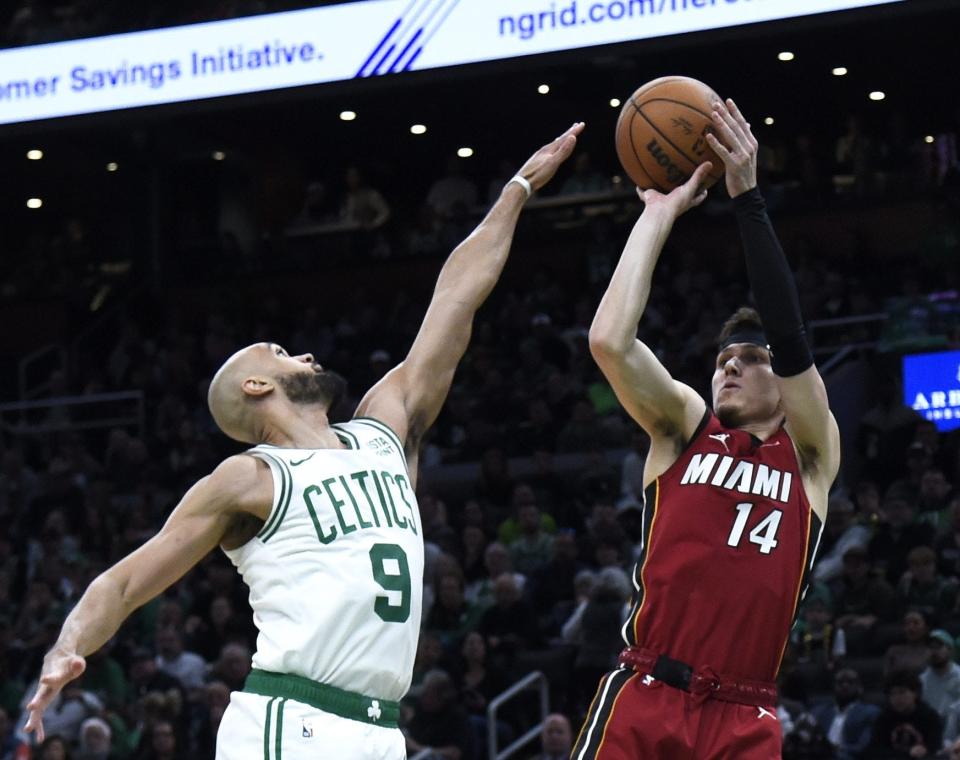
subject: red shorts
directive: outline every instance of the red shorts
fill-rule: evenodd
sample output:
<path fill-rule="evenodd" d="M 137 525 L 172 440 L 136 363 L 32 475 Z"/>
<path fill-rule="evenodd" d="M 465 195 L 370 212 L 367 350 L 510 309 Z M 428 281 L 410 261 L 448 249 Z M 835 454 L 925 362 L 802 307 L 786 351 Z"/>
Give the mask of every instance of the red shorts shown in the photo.
<path fill-rule="evenodd" d="M 702 698 L 642 675 L 629 668 L 620 668 L 602 679 L 571 756 L 571 760 L 643 760 L 659 758 L 666 760 L 777 760 L 781 757 L 782 735 L 775 709 Z"/>

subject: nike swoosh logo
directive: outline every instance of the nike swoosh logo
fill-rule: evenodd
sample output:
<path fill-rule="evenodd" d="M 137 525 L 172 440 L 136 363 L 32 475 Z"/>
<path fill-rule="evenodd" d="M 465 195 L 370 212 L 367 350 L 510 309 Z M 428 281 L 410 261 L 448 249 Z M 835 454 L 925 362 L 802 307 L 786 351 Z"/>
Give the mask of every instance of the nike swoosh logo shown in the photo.
<path fill-rule="evenodd" d="M 298 461 L 291 461 L 290 464 L 291 467 L 295 467 L 300 465 L 309 460 L 316 455 L 316 451 L 314 453 L 307 457 Z"/>

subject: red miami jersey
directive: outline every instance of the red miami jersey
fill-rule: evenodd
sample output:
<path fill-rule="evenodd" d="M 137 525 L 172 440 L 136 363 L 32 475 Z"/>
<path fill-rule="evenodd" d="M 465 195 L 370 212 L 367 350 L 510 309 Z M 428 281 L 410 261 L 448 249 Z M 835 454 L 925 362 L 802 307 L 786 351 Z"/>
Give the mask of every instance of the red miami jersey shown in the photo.
<path fill-rule="evenodd" d="M 723 676 L 766 682 L 774 682 L 823 529 L 804 492 L 794 445 L 783 426 L 765 442 L 740 429 L 724 427 L 710 409 L 680 458 L 646 488 L 643 521 L 643 541 L 634 576 L 638 597 L 622 633 L 628 645 L 638 646 L 688 664 L 696 670 L 707 666 Z"/>

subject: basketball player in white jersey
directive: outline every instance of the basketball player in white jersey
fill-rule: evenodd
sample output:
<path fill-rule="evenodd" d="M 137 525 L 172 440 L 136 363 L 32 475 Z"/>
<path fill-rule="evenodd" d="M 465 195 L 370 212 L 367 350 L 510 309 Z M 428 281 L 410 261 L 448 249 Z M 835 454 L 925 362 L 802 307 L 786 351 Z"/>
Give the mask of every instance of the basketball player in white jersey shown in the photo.
<path fill-rule="evenodd" d="M 409 687 L 420 625 L 424 546 L 415 495 L 418 444 L 439 413 L 468 342 L 474 315 L 496 283 L 506 261 L 519 214 L 531 191 L 545 186 L 573 150 L 584 125 L 579 122 L 535 153 L 509 182 L 481 224 L 446 260 L 419 332 L 405 360 L 366 393 L 350 423 L 330 424 L 326 414 L 344 381 L 317 365 L 311 355 L 290 356 L 277 344 L 260 342 L 229 357 L 211 382 L 208 400 L 214 419 L 225 434 L 254 448 L 226 460 L 189 490 L 156 536 L 94 580 L 68 618 L 53 649 L 47 654 L 25 728 L 43 741 L 43 711 L 67 683 L 82 674 L 87 656 L 107 642 L 133 611 L 165 590 L 218 545 L 223 548 L 250 587 L 250 601 L 259 633 L 253 669 L 243 691 L 234 693 L 218 732 L 217 760 L 352 758 L 395 760 L 405 757 L 405 740 L 397 727 L 398 703 Z"/>

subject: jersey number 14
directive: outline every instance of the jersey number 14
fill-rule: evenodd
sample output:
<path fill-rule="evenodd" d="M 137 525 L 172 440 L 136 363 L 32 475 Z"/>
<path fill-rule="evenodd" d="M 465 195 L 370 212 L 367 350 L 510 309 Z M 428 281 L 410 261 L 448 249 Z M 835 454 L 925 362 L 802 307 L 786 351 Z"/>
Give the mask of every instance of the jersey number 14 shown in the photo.
<path fill-rule="evenodd" d="M 749 542 L 758 545 L 761 554 L 769 554 L 778 544 L 776 536 L 783 513 L 780 509 L 775 509 L 749 532 Z M 740 543 L 754 505 L 750 503 L 741 503 L 736 506 L 738 512 L 728 538 L 727 545 L 731 547 L 738 547 Z"/>

